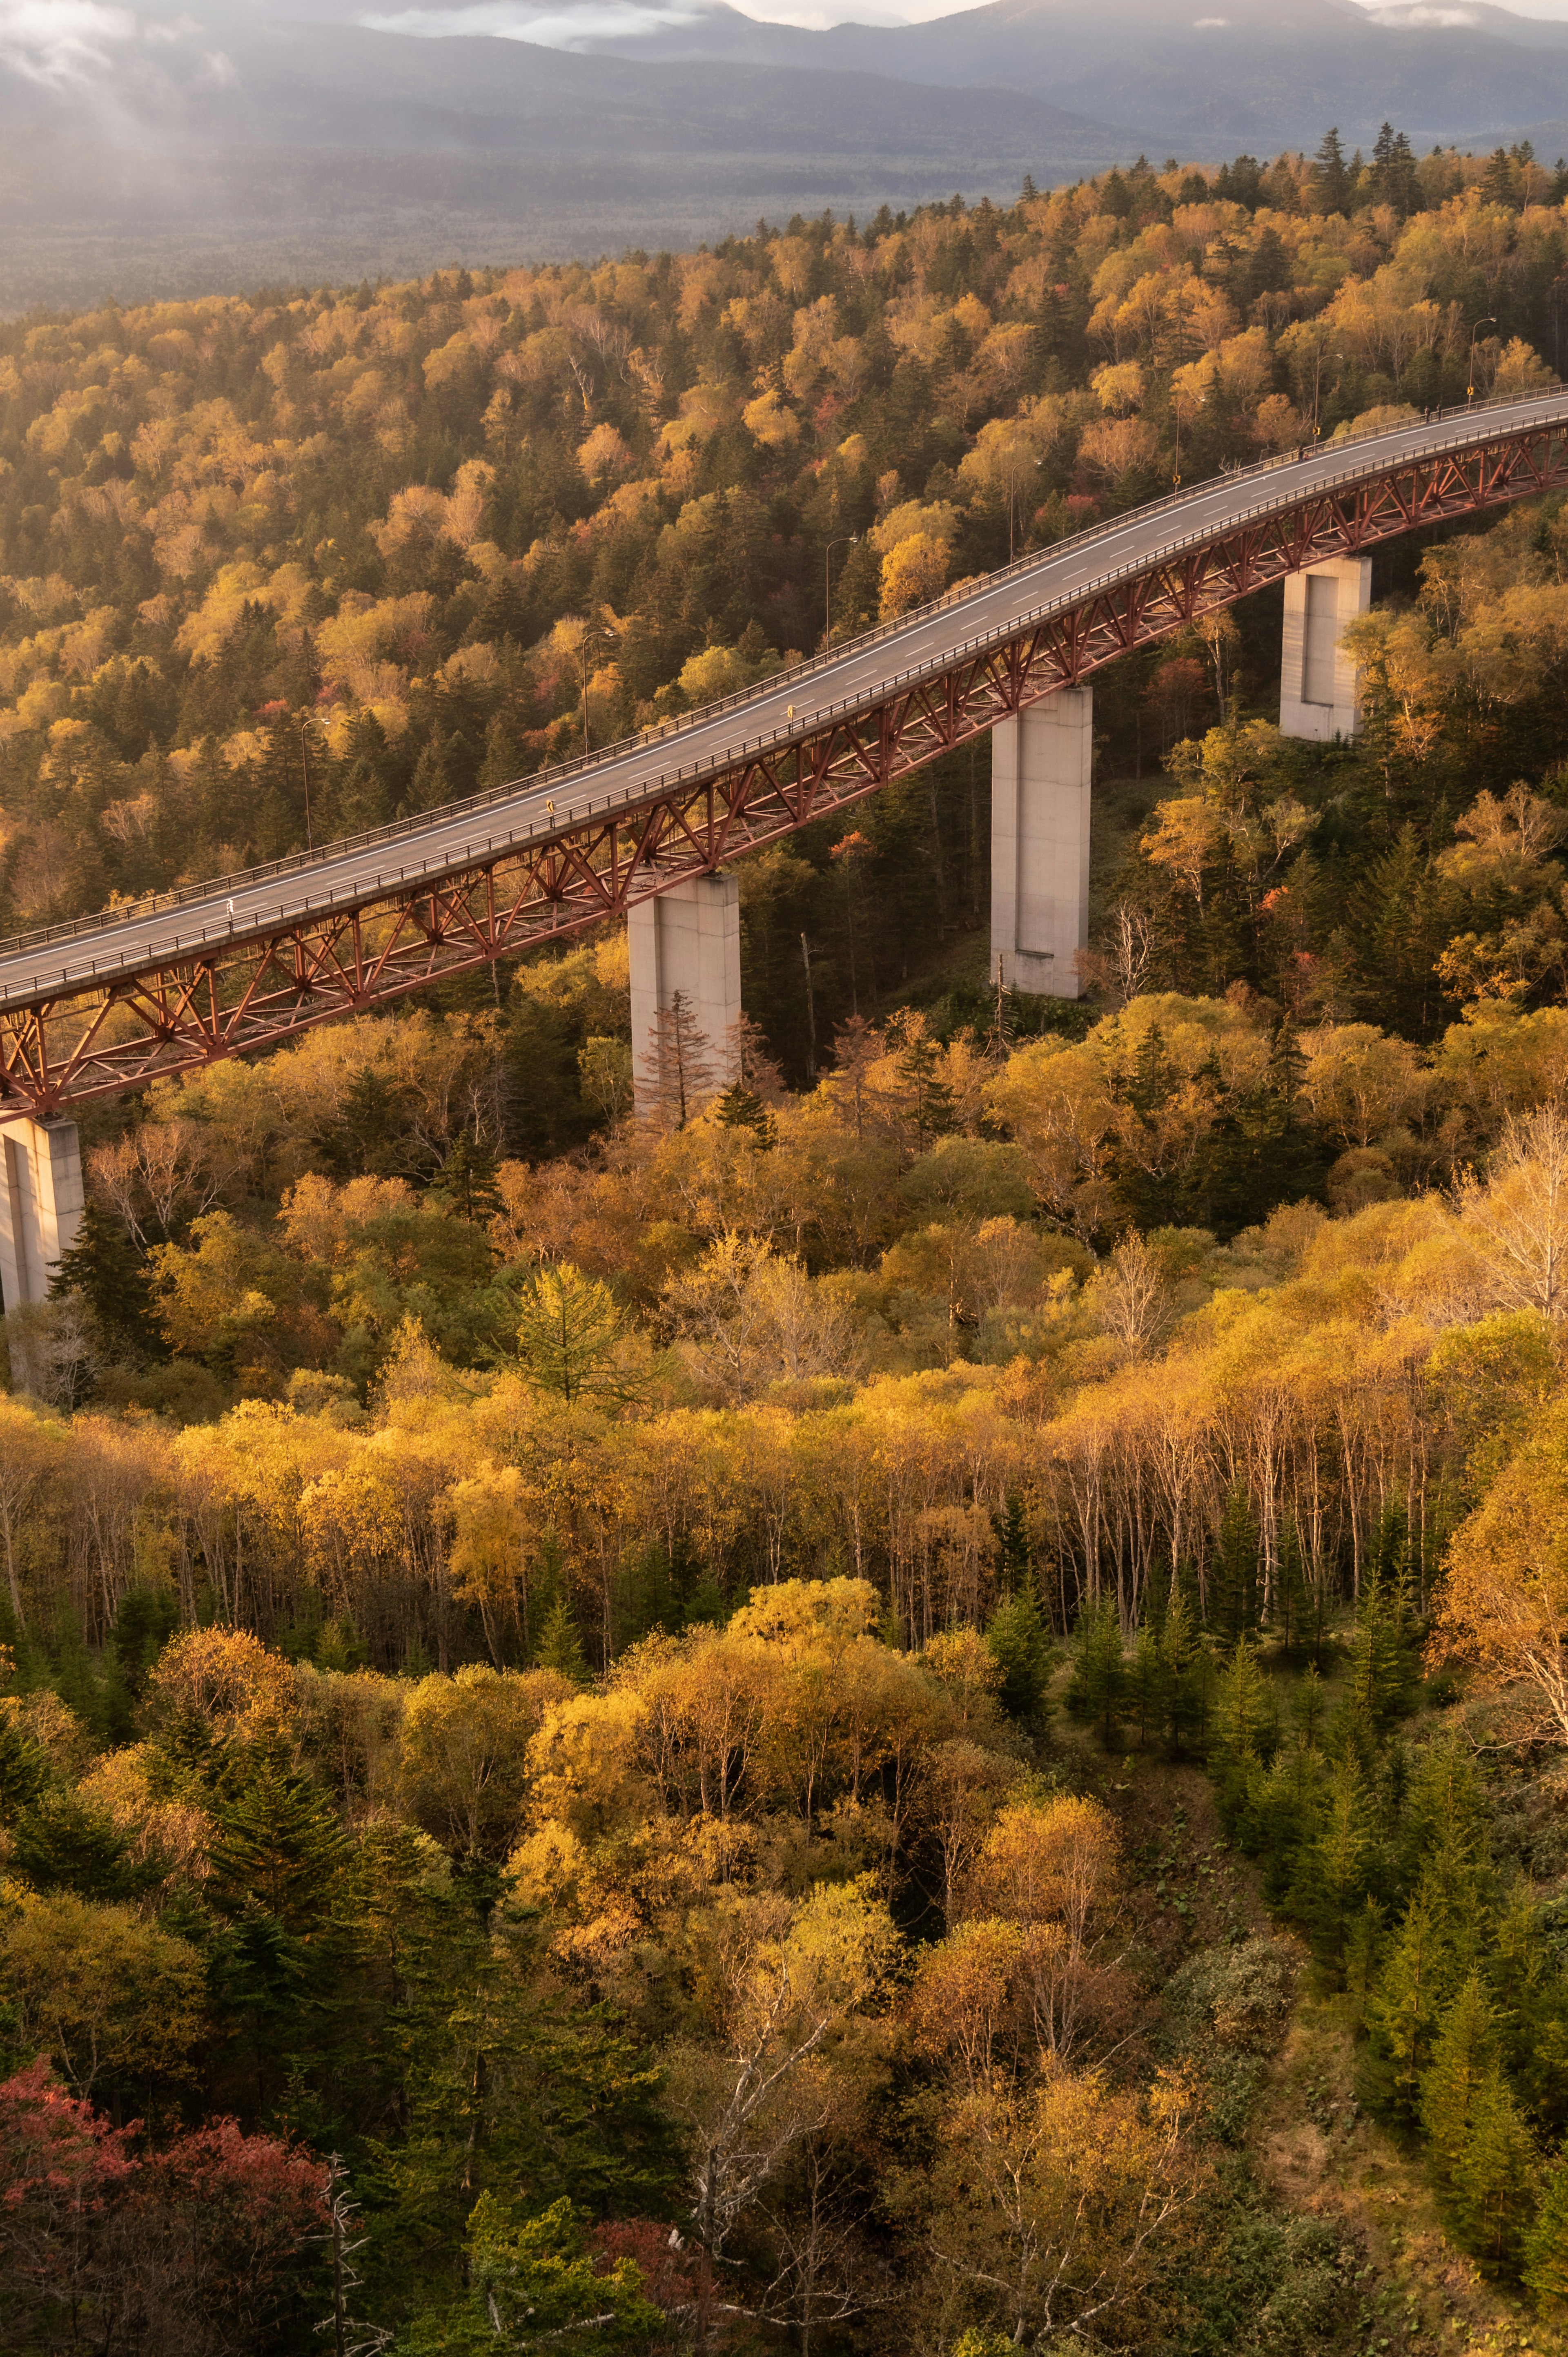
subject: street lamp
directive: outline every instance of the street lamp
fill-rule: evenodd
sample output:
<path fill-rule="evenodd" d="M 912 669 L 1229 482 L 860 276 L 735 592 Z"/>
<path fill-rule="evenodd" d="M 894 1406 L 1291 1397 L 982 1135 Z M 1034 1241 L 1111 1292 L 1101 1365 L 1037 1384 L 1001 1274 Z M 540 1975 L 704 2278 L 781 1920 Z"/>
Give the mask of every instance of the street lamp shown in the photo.
<path fill-rule="evenodd" d="M 857 533 L 830 541 L 824 554 L 824 649 L 831 644 L 831 555 L 839 545 L 857 545 L 860 536 Z"/>
<path fill-rule="evenodd" d="M 304 802 L 307 838 L 307 850 L 313 851 L 313 834 L 310 798 L 310 787 L 306 730 L 306 716 L 302 710 L 299 720 L 300 740 L 304 790 Z"/>
<path fill-rule="evenodd" d="M 588 698 L 588 669 L 590 651 L 613 643 L 615 633 L 603 624 L 585 623 L 577 651 L 580 666 L 582 688 L 582 711 L 585 753 L 591 752 Z"/>
<path fill-rule="evenodd" d="M 1497 323 L 1495 316 L 1489 315 L 1476 322 L 1473 328 L 1467 367 L 1467 382 L 1466 396 L 1467 402 L 1473 399 L 1475 391 L 1474 377 L 1474 364 L 1477 340 L 1480 325 Z"/>

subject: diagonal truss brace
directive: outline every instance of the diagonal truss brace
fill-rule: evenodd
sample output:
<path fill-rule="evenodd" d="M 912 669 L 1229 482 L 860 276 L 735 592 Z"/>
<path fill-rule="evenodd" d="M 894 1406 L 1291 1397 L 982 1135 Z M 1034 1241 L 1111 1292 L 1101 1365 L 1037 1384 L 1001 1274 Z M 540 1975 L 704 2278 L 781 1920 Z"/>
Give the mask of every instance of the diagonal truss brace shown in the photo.
<path fill-rule="evenodd" d="M 0 1116 L 39 1116 L 279 1041 L 303 1028 L 381 1005 L 445 977 L 575 932 L 846 806 L 989 730 L 1002 718 L 1221 607 L 1316 562 L 1359 552 L 1404 533 L 1568 483 L 1568 436 L 1540 427 L 1477 450 L 1401 467 L 1381 479 L 1313 498 L 1267 522 L 1251 522 L 1101 590 L 991 647 L 800 739 L 759 750 L 714 776 L 576 823 L 435 882 L 394 886 L 357 906 L 328 909 L 82 992 L 0 1013 Z"/>

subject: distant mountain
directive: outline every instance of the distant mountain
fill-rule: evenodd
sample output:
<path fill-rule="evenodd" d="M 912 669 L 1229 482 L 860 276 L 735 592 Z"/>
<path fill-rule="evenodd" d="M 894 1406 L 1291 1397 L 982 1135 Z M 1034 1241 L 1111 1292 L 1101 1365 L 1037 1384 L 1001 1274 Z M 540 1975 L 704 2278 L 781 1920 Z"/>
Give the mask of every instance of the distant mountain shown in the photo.
<path fill-rule="evenodd" d="M 417 36 L 443 20 L 438 0 L 374 0 L 379 30 L 355 24 L 371 0 L 158 0 L 151 11 L 98 10 L 86 38 L 45 9 L 23 13 L 0 52 L 0 307 L 423 270 L 458 256 L 474 262 L 693 242 L 790 213 L 904 207 L 953 192 L 1010 197 L 1026 171 L 1044 186 L 1148 155 L 1197 161 L 1316 144 L 1330 123 L 1365 147 L 1390 117 L 1422 145 L 1511 137 L 1532 124 L 1549 158 L 1568 119 L 1568 25 L 1521 18 L 1478 0 L 1392 0 L 1372 11 L 1334 0 L 1004 0 L 920 25 L 810 31 L 758 22 L 713 0 L 492 0 L 536 39 Z"/>
<path fill-rule="evenodd" d="M 506 39 L 420 40 L 330 23 L 290 24 L 208 11 L 204 32 L 222 46 L 156 52 L 156 74 L 128 70 L 84 137 L 81 88 L 46 89 L 0 67 L 0 310 L 155 294 L 424 271 L 459 257 L 471 263 L 694 243 L 768 217 L 904 207 L 954 192 L 1011 198 L 1027 171 L 1042 181 L 1097 173 L 1137 153 L 1140 137 L 1013 91 L 942 90 L 823 63 L 800 67 L 576 55 Z"/>
<path fill-rule="evenodd" d="M 586 39 L 584 47 L 621 57 L 720 59 L 798 66 L 831 58 L 843 68 L 946 88 L 984 85 L 1036 93 L 1055 105 L 1146 133 L 1152 145 L 1184 157 L 1315 145 L 1333 123 L 1349 144 L 1371 144 L 1383 119 L 1391 119 L 1423 145 L 1452 140 L 1480 123 L 1520 125 L 1568 109 L 1568 24 L 1518 17 L 1496 6 L 1392 5 L 1372 13 L 1347 0 L 991 0 L 991 5 L 922 24 L 887 28 L 846 25 L 820 33 L 757 25 L 725 5 L 702 5 L 687 23 Z"/>

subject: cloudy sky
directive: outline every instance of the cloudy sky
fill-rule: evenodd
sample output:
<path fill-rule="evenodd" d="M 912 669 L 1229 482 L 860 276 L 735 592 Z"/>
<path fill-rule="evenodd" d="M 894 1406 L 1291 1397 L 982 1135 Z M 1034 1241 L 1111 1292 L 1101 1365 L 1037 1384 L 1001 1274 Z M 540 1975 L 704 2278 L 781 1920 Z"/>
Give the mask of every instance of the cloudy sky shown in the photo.
<path fill-rule="evenodd" d="M 179 49 L 188 60 L 205 55 L 209 71 L 221 78 L 224 63 L 209 29 L 178 12 L 177 0 L 138 7 L 115 0 L 0 0 L 0 63 L 57 91 L 130 71 L 156 70 L 159 50 Z M 654 23 L 684 21 L 702 5 L 702 0 L 252 0 L 237 2 L 271 16 L 340 17 L 380 28 L 434 38 L 487 34 L 570 48 L 590 35 L 626 34 Z M 898 24 L 955 13 L 967 0 L 731 0 L 731 5 L 759 19 L 819 28 L 844 21 Z M 1477 21 L 1460 0 L 1361 0 L 1385 20 L 1429 24 Z M 1513 13 L 1568 20 L 1568 0 L 1513 0 Z M 1179 15 L 1185 0 L 1173 0 L 1173 16 Z"/>

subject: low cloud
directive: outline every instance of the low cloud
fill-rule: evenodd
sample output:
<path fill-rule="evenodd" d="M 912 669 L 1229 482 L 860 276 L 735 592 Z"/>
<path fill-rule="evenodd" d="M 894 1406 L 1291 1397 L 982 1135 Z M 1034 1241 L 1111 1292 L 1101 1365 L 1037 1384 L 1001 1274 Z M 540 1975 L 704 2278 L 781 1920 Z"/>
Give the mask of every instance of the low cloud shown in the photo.
<path fill-rule="evenodd" d="M 136 40 L 141 27 L 132 11 L 99 4 L 101 0 L 0 0 L 0 63 L 41 87 L 59 91 L 99 78 L 113 68 L 116 53 Z"/>
<path fill-rule="evenodd" d="M 585 5 L 544 10 L 527 5 L 527 0 L 469 0 L 469 4 L 450 7 L 420 7 L 361 14 L 356 20 L 367 29 L 426 38 L 488 37 L 517 40 L 567 50 L 594 39 L 631 38 L 660 28 L 693 23 L 700 12 L 693 8 L 647 5 L 645 0 L 584 0 Z"/>

